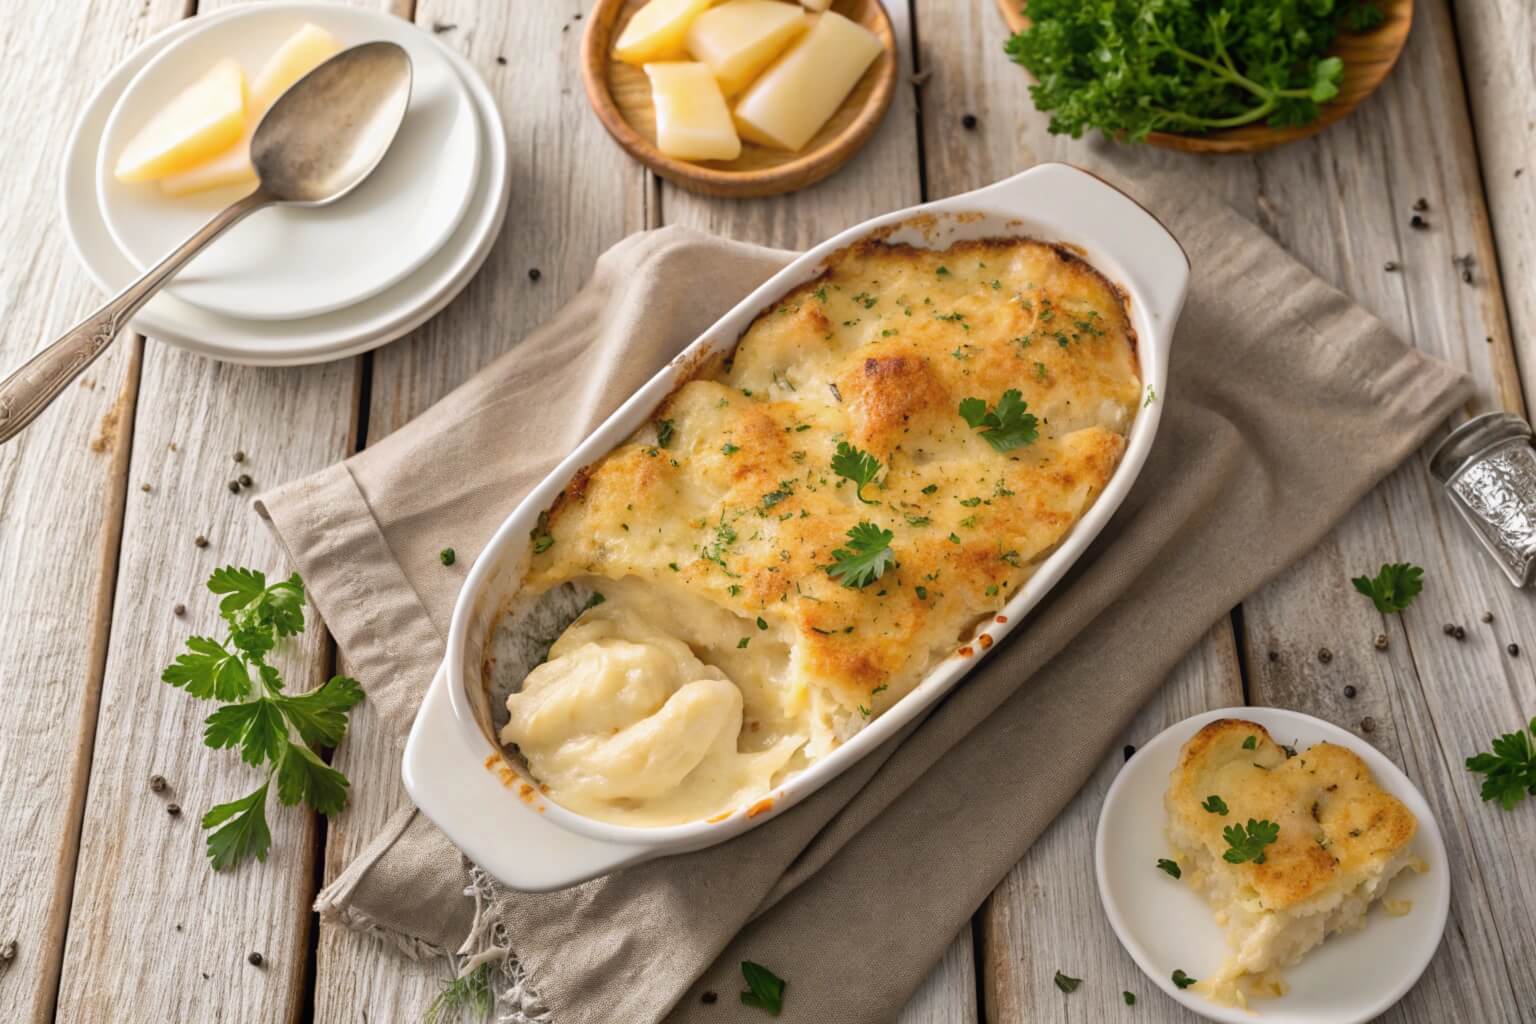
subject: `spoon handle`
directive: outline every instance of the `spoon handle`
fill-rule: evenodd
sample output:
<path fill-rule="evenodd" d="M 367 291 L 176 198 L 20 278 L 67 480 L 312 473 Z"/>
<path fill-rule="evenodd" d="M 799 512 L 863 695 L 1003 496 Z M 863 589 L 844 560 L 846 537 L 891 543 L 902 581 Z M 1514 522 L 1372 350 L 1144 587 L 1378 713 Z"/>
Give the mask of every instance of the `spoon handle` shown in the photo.
<path fill-rule="evenodd" d="M 184 265 L 221 234 L 254 211 L 272 202 L 266 191 L 259 188 L 218 213 L 188 239 L 96 311 L 39 352 L 0 384 L 0 444 L 11 439 L 31 423 L 80 373 L 104 352 L 134 314 L 168 282 Z"/>

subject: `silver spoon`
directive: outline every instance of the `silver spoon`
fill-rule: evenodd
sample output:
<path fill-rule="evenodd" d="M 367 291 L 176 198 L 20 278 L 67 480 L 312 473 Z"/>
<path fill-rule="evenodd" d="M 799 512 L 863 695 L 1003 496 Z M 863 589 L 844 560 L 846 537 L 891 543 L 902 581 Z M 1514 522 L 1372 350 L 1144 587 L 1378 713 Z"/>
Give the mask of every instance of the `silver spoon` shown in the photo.
<path fill-rule="evenodd" d="M 0 385 L 0 444 L 22 431 L 74 378 L 102 354 L 136 312 L 188 262 L 220 235 L 255 211 L 274 203 L 313 208 L 335 202 L 359 186 L 377 166 L 399 131 L 409 99 L 412 77 L 411 61 L 404 49 L 394 43 L 372 42 L 349 48 L 325 61 L 283 93 L 261 120 L 251 140 L 251 161 L 259 182 L 256 189 L 212 218 L 190 238 L 94 313 L 46 347 Z"/>

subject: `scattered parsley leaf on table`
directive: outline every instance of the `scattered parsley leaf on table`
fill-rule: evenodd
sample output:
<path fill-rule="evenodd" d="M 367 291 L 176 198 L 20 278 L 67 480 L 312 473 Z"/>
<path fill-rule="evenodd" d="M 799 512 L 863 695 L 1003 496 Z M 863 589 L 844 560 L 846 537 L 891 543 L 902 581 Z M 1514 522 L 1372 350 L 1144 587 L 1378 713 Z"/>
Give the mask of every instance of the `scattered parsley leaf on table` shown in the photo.
<path fill-rule="evenodd" d="M 1028 0 L 1029 27 L 1007 40 L 1005 53 L 1035 76 L 1030 92 L 1037 108 L 1051 114 L 1050 131 L 1078 137 L 1090 127 L 1138 142 L 1154 131 L 1198 133 L 1262 122 L 1274 127 L 1305 124 L 1318 118 L 1321 105 L 1337 97 L 1344 72 L 1343 61 L 1326 54 L 1339 30 L 1362 31 L 1377 26 L 1385 17 L 1372 0 L 1341 0 L 1337 3 L 1281 0 L 1271 3 L 1234 3 L 1224 0 Z"/>
<path fill-rule="evenodd" d="M 778 1016 L 782 1009 L 784 991 L 787 983 L 778 977 L 769 969 L 751 961 L 741 961 L 741 969 L 749 989 L 740 993 L 740 1000 L 745 1005 L 765 1010 L 774 1016 Z"/>
<path fill-rule="evenodd" d="M 1352 580 L 1355 589 L 1371 599 L 1376 609 L 1383 614 L 1397 613 L 1408 607 L 1423 589 L 1423 568 L 1407 563 L 1388 563 L 1382 565 L 1377 575 L 1373 578 L 1363 575 Z"/>
<path fill-rule="evenodd" d="M 202 636 L 189 637 L 186 651 L 162 672 L 162 680 L 199 699 L 212 699 L 223 703 L 205 718 L 203 741 L 212 749 L 239 749 L 242 761 L 255 767 L 267 766 L 266 780 L 249 795 L 211 808 L 202 819 L 202 827 L 209 830 L 206 851 L 216 871 L 253 857 L 264 862 L 271 839 L 264 806 L 275 775 L 279 801 L 287 806 L 304 802 L 327 816 L 344 808 L 349 784 L 345 776 L 322 761 L 318 749 L 338 744 L 347 733 L 347 712 L 364 698 L 360 685 L 348 676 L 336 676 L 309 693 L 287 695 L 278 669 L 265 661 L 281 639 L 303 632 L 306 591 L 298 573 L 270 586 L 262 572 L 228 566 L 214 571 L 206 586 L 221 599 L 219 613 L 230 631 L 225 642 Z"/>
<path fill-rule="evenodd" d="M 833 563 L 826 567 L 828 574 L 839 579 L 844 587 L 862 588 L 878 580 L 888 568 L 895 565 L 894 553 L 890 546 L 894 538 L 893 532 L 866 521 L 862 521 L 847 532 L 848 546 L 832 551 Z"/>
<path fill-rule="evenodd" d="M 1497 802 L 1506 810 L 1510 810 L 1528 794 L 1536 797 L 1536 744 L 1531 737 L 1536 736 L 1536 717 L 1529 723 L 1529 731 L 1521 729 L 1494 739 L 1491 744 L 1491 752 L 1482 752 L 1466 760 L 1466 769 L 1485 776 L 1480 795 L 1484 801 Z"/>
<path fill-rule="evenodd" d="M 1235 824 L 1225 827 L 1223 834 L 1230 848 L 1224 852 L 1223 859 L 1230 863 L 1237 864 L 1251 861 L 1256 864 L 1265 864 L 1264 847 L 1277 841 L 1280 829 L 1278 824 L 1267 820 L 1259 821 L 1250 818 L 1246 825 Z"/>
<path fill-rule="evenodd" d="M 958 412 L 968 425 L 980 431 L 980 436 L 998 452 L 1004 453 L 1033 442 L 1038 438 L 1037 418 L 1027 412 L 1027 403 L 1022 400 L 1021 392 L 1015 389 L 1008 389 L 989 412 L 985 400 L 969 396 L 960 402 Z"/>
<path fill-rule="evenodd" d="M 1190 977 L 1181 969 L 1176 969 L 1172 974 L 1171 979 L 1175 986 L 1181 990 L 1185 989 L 1197 983 L 1197 979 Z"/>
<path fill-rule="evenodd" d="M 883 467 L 881 462 L 871 454 L 841 440 L 831 461 L 831 467 L 836 475 L 852 481 L 856 486 L 855 494 L 859 501 L 868 504 L 878 504 L 880 502 L 864 498 L 862 491 L 863 487 L 874 482 Z"/>
<path fill-rule="evenodd" d="M 1055 986 L 1065 993 L 1072 993 L 1081 985 L 1082 979 L 1073 977 L 1066 975 L 1061 971 L 1057 970 L 1054 977 Z"/>

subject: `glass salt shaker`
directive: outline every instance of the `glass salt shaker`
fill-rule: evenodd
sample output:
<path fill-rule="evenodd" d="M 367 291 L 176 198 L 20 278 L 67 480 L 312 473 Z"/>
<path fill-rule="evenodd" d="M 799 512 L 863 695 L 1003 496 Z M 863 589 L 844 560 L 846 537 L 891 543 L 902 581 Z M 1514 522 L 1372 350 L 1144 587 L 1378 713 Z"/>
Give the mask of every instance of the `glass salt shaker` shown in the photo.
<path fill-rule="evenodd" d="M 1536 456 L 1532 427 L 1518 415 L 1496 411 L 1470 419 L 1447 436 L 1431 457 L 1430 470 L 1445 488 L 1450 499 L 1485 548 L 1493 556 L 1515 587 L 1527 587 L 1536 576 Z"/>

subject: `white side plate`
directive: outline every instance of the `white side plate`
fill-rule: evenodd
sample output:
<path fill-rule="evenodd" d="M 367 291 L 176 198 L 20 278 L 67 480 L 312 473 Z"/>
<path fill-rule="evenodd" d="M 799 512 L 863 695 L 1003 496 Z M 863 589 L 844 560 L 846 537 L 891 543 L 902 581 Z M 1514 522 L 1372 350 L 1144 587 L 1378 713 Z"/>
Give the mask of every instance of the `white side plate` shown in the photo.
<path fill-rule="evenodd" d="M 1372 747 L 1330 723 L 1296 712 L 1258 706 L 1213 710 L 1176 723 L 1139 748 L 1120 771 L 1105 798 L 1098 825 L 1095 852 L 1097 878 L 1104 909 L 1120 941 L 1149 978 L 1177 1001 L 1208 1019 L 1236 1024 L 1357 1024 L 1372 1019 L 1396 1003 L 1417 981 L 1440 943 L 1448 915 L 1451 871 L 1439 826 L 1422 794 L 1394 763 Z M 1420 823 L 1411 848 L 1430 865 L 1426 873 L 1403 872 L 1390 886 L 1389 898 L 1412 900 L 1412 911 L 1398 918 L 1374 906 L 1361 931 L 1332 936 L 1297 965 L 1281 971 L 1291 990 L 1282 998 L 1254 1000 L 1251 1011 L 1220 1005 L 1195 992 L 1179 990 L 1170 979 L 1175 968 L 1198 980 L 1216 972 L 1226 953 L 1225 939 L 1207 903 L 1187 885 L 1168 877 L 1156 867 L 1157 859 L 1172 856 L 1165 834 L 1164 795 L 1183 744 L 1206 724 L 1219 718 L 1237 718 L 1261 724 L 1277 741 L 1300 750 L 1324 740 L 1349 748 L 1365 760 L 1378 783 L 1407 806 Z"/>

